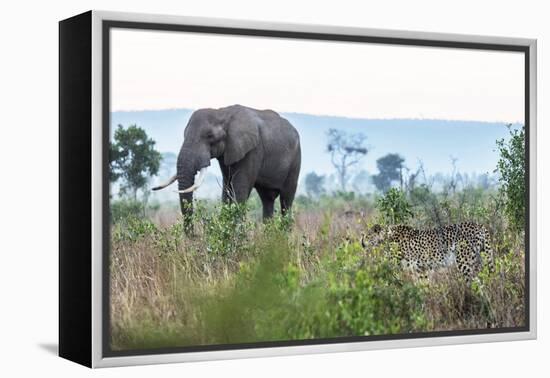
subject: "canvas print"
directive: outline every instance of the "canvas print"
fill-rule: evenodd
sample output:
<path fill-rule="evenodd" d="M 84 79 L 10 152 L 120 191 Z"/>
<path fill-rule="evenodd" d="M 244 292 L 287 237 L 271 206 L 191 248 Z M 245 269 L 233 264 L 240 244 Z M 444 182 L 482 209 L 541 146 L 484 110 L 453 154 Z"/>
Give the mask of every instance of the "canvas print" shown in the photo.
<path fill-rule="evenodd" d="M 279 343 L 369 340 L 375 337 L 419 337 L 466 332 L 510 331 L 526 326 L 526 202 L 525 59 L 523 53 L 480 49 L 384 44 L 114 28 L 110 30 L 109 91 L 110 95 L 109 158 L 108 345 L 113 352 L 175 350 L 215 346 L 272 345 Z"/>

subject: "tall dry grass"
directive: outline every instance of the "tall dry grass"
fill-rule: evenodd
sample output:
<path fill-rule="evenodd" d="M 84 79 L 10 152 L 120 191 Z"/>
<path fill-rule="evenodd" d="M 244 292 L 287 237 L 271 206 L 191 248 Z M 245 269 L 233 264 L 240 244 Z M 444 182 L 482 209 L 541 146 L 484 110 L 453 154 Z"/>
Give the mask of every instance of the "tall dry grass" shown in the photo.
<path fill-rule="evenodd" d="M 204 222 L 196 222 L 194 236 L 185 236 L 176 210 L 155 212 L 148 220 L 129 218 L 112 226 L 110 293 L 111 303 L 111 346 L 116 350 L 295 339 L 325 337 L 522 326 L 524 322 L 524 249 L 520 237 L 511 237 L 507 234 L 495 236 L 496 272 L 484 270 L 474 282 L 468 284 L 452 269 L 436 271 L 426 282 L 399 270 L 397 265 L 388 262 L 385 251 L 364 250 L 359 242 L 361 235 L 375 215 L 372 211 L 351 211 L 347 208 L 297 208 L 291 228 L 279 220 L 266 224 L 248 218 L 233 241 L 230 237 L 221 240 L 208 232 L 230 235 L 236 224 L 220 222 L 219 209 L 209 208 Z"/>

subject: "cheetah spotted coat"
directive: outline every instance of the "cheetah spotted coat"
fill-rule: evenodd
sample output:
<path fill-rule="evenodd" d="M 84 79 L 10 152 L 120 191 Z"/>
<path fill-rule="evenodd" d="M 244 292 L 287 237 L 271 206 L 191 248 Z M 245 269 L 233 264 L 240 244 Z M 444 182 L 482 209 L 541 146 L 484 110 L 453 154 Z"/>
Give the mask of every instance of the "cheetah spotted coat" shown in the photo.
<path fill-rule="evenodd" d="M 481 271 L 484 263 L 488 264 L 490 270 L 494 270 L 493 261 L 493 254 L 490 244 L 490 236 L 485 226 L 471 222 L 467 222 L 429 229 L 417 229 L 404 225 L 392 225 L 384 228 L 374 225 L 373 232 L 376 236 L 374 245 L 384 242 L 395 243 L 397 247 L 396 256 L 403 266 L 423 275 L 439 267 L 455 265 L 465 278 L 472 279 Z M 483 261 L 482 252 L 487 256 L 487 261 Z"/>

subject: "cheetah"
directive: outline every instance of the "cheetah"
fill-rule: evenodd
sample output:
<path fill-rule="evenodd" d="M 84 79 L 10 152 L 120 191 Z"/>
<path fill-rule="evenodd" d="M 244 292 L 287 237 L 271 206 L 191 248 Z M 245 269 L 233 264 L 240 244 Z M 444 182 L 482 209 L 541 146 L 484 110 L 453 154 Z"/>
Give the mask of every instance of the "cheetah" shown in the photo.
<path fill-rule="evenodd" d="M 471 222 L 466 222 L 428 229 L 416 229 L 406 225 L 394 225 L 386 226 L 374 225 L 368 234 L 362 237 L 363 248 L 369 246 L 373 247 L 388 242 L 396 244 L 396 257 L 403 267 L 411 270 L 427 278 L 427 273 L 441 267 L 456 265 L 461 274 L 469 281 L 476 277 L 482 269 L 483 263 L 488 264 L 489 270 L 494 271 L 493 251 L 490 245 L 490 236 L 485 226 Z M 482 261 L 482 251 L 487 257 L 486 261 Z"/>

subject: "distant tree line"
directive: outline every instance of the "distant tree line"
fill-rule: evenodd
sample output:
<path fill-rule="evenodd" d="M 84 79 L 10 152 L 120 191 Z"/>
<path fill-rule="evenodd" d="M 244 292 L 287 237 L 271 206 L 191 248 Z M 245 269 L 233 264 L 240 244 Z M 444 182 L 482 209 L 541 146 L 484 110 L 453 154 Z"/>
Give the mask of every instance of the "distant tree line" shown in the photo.
<path fill-rule="evenodd" d="M 416 169 L 412 170 L 405 165 L 405 160 L 399 153 L 389 153 L 376 160 L 377 173 L 371 175 L 365 170 L 357 170 L 361 162 L 368 154 L 370 149 L 366 144 L 367 137 L 361 133 L 348 133 L 344 130 L 329 129 L 327 133 L 327 140 L 326 151 L 330 154 L 332 166 L 335 170 L 335 175 L 322 175 L 315 172 L 310 172 L 305 175 L 304 181 L 306 194 L 311 197 L 318 197 L 327 192 L 327 188 L 345 193 L 349 190 L 351 182 L 352 191 L 361 192 L 371 185 L 380 193 L 387 193 L 391 188 L 396 188 L 402 191 L 410 192 L 420 185 L 427 185 L 431 190 L 446 191 L 454 194 L 459 186 L 472 185 L 486 189 L 495 184 L 489 174 L 475 175 L 462 174 L 458 170 L 456 157 L 450 156 L 452 169 L 449 174 L 438 173 L 432 176 L 427 177 L 422 160 L 418 162 Z"/>

